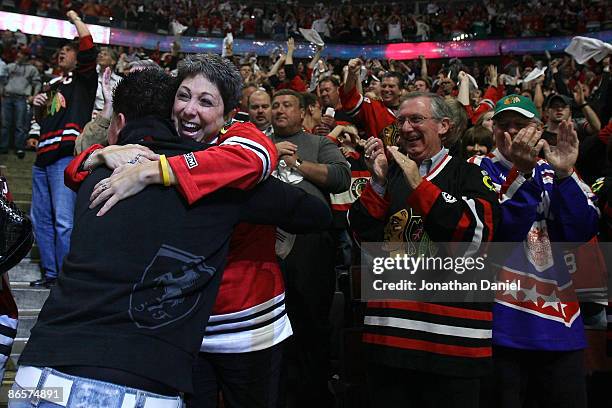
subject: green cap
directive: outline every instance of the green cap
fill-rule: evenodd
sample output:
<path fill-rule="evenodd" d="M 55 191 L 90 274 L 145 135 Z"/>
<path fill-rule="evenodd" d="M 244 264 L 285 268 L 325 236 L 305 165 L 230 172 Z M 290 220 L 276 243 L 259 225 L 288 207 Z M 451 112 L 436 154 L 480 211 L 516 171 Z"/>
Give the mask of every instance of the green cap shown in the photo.
<path fill-rule="evenodd" d="M 499 113 L 510 110 L 517 112 L 526 117 L 530 119 L 535 117 L 540 119 L 540 115 L 537 109 L 533 103 L 530 99 L 521 95 L 513 94 L 504 97 L 498 101 L 495 107 L 494 113 L 493 117 L 496 117 Z"/>

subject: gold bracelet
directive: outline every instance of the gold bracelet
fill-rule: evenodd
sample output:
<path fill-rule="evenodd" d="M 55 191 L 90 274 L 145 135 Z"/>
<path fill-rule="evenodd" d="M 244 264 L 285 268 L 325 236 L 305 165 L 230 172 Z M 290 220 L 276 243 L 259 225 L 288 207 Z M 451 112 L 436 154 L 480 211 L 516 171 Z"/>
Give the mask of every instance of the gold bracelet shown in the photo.
<path fill-rule="evenodd" d="M 165 187 L 169 187 L 171 185 L 169 172 L 168 163 L 167 159 L 165 155 L 160 155 L 160 165 L 161 173 L 163 184 Z"/>

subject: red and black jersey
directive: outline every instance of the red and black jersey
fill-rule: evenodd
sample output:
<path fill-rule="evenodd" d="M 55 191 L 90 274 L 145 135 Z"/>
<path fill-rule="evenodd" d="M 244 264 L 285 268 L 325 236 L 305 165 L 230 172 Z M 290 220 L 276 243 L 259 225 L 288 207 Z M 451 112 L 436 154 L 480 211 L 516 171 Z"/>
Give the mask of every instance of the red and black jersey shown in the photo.
<path fill-rule="evenodd" d="M 388 245 L 390 257 L 397 254 L 394 249 L 404 251 L 406 243 L 408 251 L 429 242 L 471 242 L 470 248 L 478 248 L 492 240 L 499 213 L 496 193 L 487 186 L 487 178 L 478 167 L 447 155 L 423 180 L 413 192 L 406 183 L 402 171 L 393 164 L 389 171 L 387 193 L 382 198 L 369 183 L 362 194 L 349 211 L 350 226 L 356 238 L 362 242 L 397 242 L 398 246 Z M 492 312 L 489 304 L 461 303 L 432 303 L 401 301 L 369 301 L 366 308 L 363 341 L 368 345 L 368 355 L 372 360 L 385 365 L 453 376 L 480 376 L 489 368 L 492 354 Z"/>
<path fill-rule="evenodd" d="M 489 87 L 485 92 L 483 98 L 480 102 L 478 106 L 474 108 L 470 105 L 465 105 L 464 107 L 469 118 L 472 124 L 476 124 L 478 120 L 482 115 L 488 111 L 493 110 L 498 100 L 502 98 L 505 94 L 505 89 L 503 85 L 499 85 L 498 87 Z"/>
<path fill-rule="evenodd" d="M 345 92 L 342 86 L 340 92 L 341 102 L 344 110 L 357 126 L 365 130 L 367 137 L 373 136 L 381 138 L 385 145 L 391 146 L 395 144 L 398 134 L 397 128 L 395 124 L 396 119 L 395 114 L 380 101 L 372 100 L 362 95 L 354 87 L 350 92 Z"/>
<path fill-rule="evenodd" d="M 76 69 L 65 76 L 55 78 L 47 84 L 48 102 L 44 114 L 44 118 L 40 124 L 40 135 L 38 139 L 36 166 L 43 167 L 53 163 L 61 158 L 73 155 L 76 137 L 82 132 L 84 125 L 91 120 L 91 115 L 94 105 L 98 83 L 98 75 L 96 71 L 96 64 L 97 50 L 90 35 L 80 39 Z"/>

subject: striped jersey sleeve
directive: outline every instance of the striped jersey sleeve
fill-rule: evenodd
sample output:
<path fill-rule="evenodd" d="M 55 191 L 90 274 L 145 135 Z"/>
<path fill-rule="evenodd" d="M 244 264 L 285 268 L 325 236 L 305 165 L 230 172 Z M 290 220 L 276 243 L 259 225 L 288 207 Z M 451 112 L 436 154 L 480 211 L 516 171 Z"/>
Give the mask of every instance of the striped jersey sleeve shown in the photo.
<path fill-rule="evenodd" d="M 366 131 L 368 137 L 370 136 L 379 137 L 385 128 L 395 122 L 395 116 L 382 102 L 373 100 L 363 96 L 354 87 L 351 91 L 345 92 L 341 87 L 340 96 L 343 109 L 356 123 Z"/>
<path fill-rule="evenodd" d="M 178 180 L 178 189 L 183 194 L 190 204 L 207 195 L 223 187 L 246 189 L 252 188 L 258 183 L 268 178 L 276 164 L 278 159 L 276 149 L 271 140 L 267 137 L 252 124 L 236 122 L 216 139 L 217 145 L 203 151 L 195 152 L 169 158 L 168 161 Z"/>

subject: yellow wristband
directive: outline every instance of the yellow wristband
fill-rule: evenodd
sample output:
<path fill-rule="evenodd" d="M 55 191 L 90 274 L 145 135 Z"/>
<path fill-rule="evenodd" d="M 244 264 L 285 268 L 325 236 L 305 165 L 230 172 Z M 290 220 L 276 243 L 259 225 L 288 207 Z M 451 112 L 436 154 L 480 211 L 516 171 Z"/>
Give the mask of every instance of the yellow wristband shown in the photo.
<path fill-rule="evenodd" d="M 160 166 L 163 185 L 167 187 L 171 186 L 170 181 L 170 177 L 169 172 L 168 163 L 167 159 L 165 155 L 160 155 Z"/>

